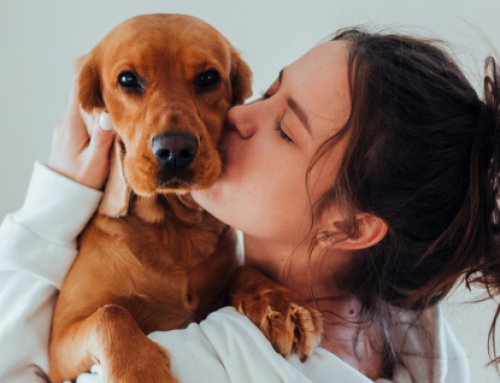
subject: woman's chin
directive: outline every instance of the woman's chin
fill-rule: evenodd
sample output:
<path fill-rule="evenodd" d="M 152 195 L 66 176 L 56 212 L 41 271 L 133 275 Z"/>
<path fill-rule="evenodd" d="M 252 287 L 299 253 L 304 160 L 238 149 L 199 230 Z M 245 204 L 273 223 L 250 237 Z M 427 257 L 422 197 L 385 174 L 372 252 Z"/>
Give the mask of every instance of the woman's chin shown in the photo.
<path fill-rule="evenodd" d="M 192 190 L 191 195 L 196 202 L 204 209 L 213 214 L 211 210 L 215 204 L 216 207 L 217 194 L 218 195 L 220 191 L 219 178 L 210 188 L 201 190 Z"/>
<path fill-rule="evenodd" d="M 196 202 L 197 203 L 206 210 L 205 203 L 207 199 L 206 193 L 207 194 L 209 189 L 204 189 L 206 190 L 192 190 L 190 193 L 193 198 Z"/>

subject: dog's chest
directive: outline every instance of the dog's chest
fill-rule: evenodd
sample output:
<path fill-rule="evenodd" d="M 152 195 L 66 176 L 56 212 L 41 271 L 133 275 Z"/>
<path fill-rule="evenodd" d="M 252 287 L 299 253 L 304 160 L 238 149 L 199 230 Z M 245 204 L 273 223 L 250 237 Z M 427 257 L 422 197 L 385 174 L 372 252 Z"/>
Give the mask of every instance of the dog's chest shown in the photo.
<path fill-rule="evenodd" d="M 194 321 L 202 319 L 210 312 L 222 306 L 229 273 L 234 265 L 234 243 L 230 240 L 221 240 L 228 234 L 227 227 L 211 216 L 206 214 L 190 222 L 180 220 L 170 214 L 165 214 L 164 222 L 148 223 L 133 215 L 115 221 L 105 217 L 96 225 L 105 231 L 104 235 L 112 237 L 112 244 L 108 245 L 106 261 L 112 273 L 110 289 L 117 303 L 128 309 L 144 332 L 182 328 Z"/>

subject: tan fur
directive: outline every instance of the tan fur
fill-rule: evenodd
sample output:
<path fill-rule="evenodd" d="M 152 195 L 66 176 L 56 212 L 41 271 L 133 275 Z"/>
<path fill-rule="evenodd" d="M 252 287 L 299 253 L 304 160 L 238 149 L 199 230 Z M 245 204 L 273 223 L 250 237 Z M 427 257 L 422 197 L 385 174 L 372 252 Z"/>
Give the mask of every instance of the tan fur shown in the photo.
<path fill-rule="evenodd" d="M 80 251 L 62 287 L 55 310 L 50 348 L 50 377 L 53 383 L 76 379 L 80 373 L 88 371 L 93 363 L 102 364 L 106 383 L 151 381 L 176 382 L 169 370 L 168 352 L 145 336 L 150 332 L 185 328 L 190 322 L 202 320 L 211 312 L 227 303 L 225 291 L 235 264 L 235 236 L 233 230 L 200 208 L 187 192 L 210 187 L 220 173 L 221 163 L 217 147 L 229 106 L 243 102 L 251 93 L 251 72 L 235 50 L 217 31 L 202 21 L 188 16 L 160 14 L 141 16 L 128 20 L 118 26 L 78 63 L 78 98 L 84 113 L 108 112 L 117 132 L 112 167 L 102 206 L 79 238 Z M 169 132 L 189 133 L 199 138 L 199 151 L 191 166 L 192 182 L 158 182 L 161 166 L 152 153 L 151 144 L 152 137 Z M 119 88 L 116 77 L 125 70 L 133 70 L 147 81 L 144 94 L 128 94 Z M 208 92 L 197 92 L 193 85 L 196 75 L 210 69 L 218 70 L 221 78 L 220 86 Z M 250 282 L 242 277 L 238 302 L 244 301 L 251 290 L 244 287 Z M 286 335 L 280 344 L 287 344 Z"/>
<path fill-rule="evenodd" d="M 230 285 L 231 303 L 239 312 L 247 316 L 264 334 L 270 340 L 277 352 L 286 357 L 297 352 L 303 361 L 316 344 L 323 331 L 323 323 L 320 312 L 308 306 L 293 292 L 273 282 L 253 267 L 243 266 L 235 270 L 232 274 Z"/>

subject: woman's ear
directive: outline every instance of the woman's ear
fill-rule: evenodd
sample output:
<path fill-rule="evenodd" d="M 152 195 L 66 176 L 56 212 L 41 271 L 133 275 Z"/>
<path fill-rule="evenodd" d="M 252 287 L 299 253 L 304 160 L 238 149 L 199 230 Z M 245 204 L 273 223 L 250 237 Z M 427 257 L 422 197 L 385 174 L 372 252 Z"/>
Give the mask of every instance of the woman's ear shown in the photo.
<path fill-rule="evenodd" d="M 358 227 L 358 232 L 353 236 L 349 237 L 343 230 L 344 225 L 344 221 L 334 221 L 333 225 L 336 230 L 330 234 L 326 233 L 320 234 L 318 237 L 319 244 L 324 247 L 348 250 L 357 250 L 371 247 L 381 241 L 387 233 L 388 227 L 385 221 L 380 218 L 368 213 L 360 213 L 355 216 Z"/>

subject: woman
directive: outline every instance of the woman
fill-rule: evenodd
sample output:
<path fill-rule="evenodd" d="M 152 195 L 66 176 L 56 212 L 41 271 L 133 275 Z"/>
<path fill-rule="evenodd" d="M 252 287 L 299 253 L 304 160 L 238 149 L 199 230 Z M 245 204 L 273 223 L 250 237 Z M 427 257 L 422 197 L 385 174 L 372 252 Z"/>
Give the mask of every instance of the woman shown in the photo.
<path fill-rule="evenodd" d="M 438 304 L 461 277 L 484 286 L 494 295 L 499 283 L 498 207 L 496 203 L 500 157 L 499 75 L 493 61 L 488 61 L 492 73 L 485 78 L 484 102 L 480 100 L 453 60 L 434 43 L 403 36 L 370 34 L 356 30 L 344 30 L 331 41 L 315 47 L 283 70 L 262 98 L 250 104 L 231 108 L 228 117 L 230 128 L 224 140 L 226 168 L 212 189 L 191 193 L 199 205 L 245 234 L 245 263 L 258 267 L 275 281 L 290 288 L 322 310 L 326 328 L 320 346 L 303 365 L 293 356 L 288 362 L 280 358 L 247 319 L 227 307 L 185 330 L 150 334 L 150 338 L 166 346 L 172 354 L 172 369 L 181 381 L 292 381 L 463 382 L 469 381 L 466 356 L 441 316 Z M 46 370 L 46 346 L 56 291 L 76 254 L 75 238 L 95 209 L 105 177 L 107 152 L 113 135 L 100 129 L 90 145 L 73 99 L 66 119 L 56 129 L 49 169 L 38 163 L 26 202 L 21 211 L 7 217 L 0 230 L 1 284 L 0 344 L 16 354 L 0 372 L 0 378 L 22 381 Z M 69 197 L 82 200 L 79 211 L 62 206 Z M 22 339 L 30 344 L 30 350 L 15 345 Z M 46 266 L 49 260 L 61 259 L 61 264 Z M 48 254 L 58 250 L 60 258 Z"/>

